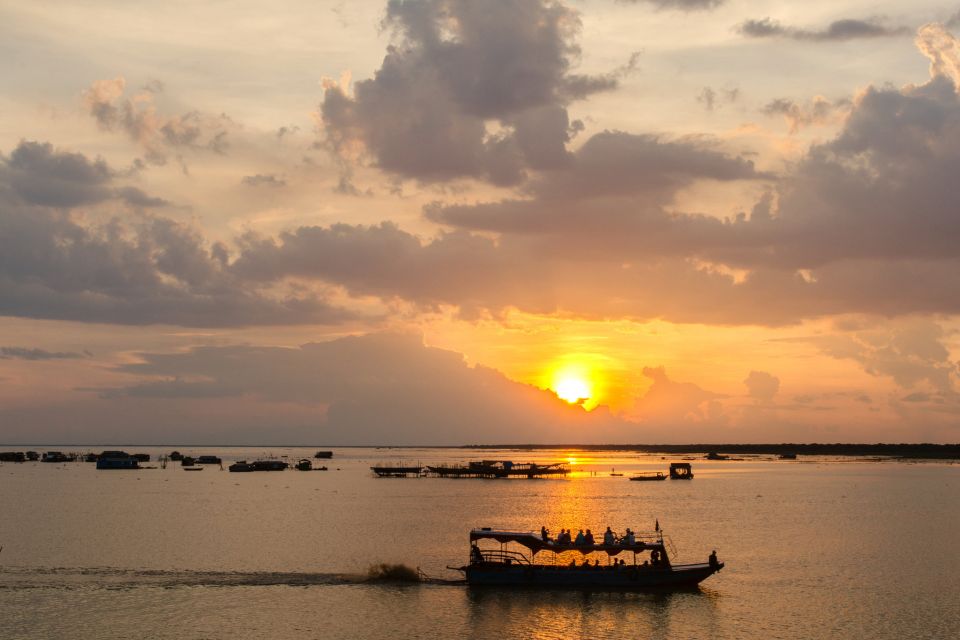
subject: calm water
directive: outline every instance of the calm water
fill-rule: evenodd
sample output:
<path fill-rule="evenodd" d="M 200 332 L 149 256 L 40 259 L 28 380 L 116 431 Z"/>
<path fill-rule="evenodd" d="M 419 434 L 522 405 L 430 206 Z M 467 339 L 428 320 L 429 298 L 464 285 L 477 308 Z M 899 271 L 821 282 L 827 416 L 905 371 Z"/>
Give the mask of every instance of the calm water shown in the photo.
<path fill-rule="evenodd" d="M 722 462 L 694 461 L 695 480 L 635 483 L 609 473 L 667 469 L 659 456 L 557 452 L 481 452 L 454 450 L 382 450 L 337 448 L 328 472 L 229 473 L 213 467 L 191 474 L 172 464 L 167 470 L 96 471 L 93 464 L 2 463 L 0 476 L 0 638 L 255 638 L 291 636 L 310 638 L 794 638 L 958 638 L 960 632 L 960 465 L 851 461 L 788 462 L 757 458 Z M 476 590 L 459 586 L 362 583 L 361 578 L 373 562 L 403 562 L 436 577 L 458 578 L 444 567 L 466 562 L 468 528 L 479 526 L 528 529 L 572 527 L 651 529 L 656 518 L 671 537 L 683 562 L 703 562 L 714 547 L 728 566 L 693 592 L 644 594 Z M 376 479 L 367 468 L 380 461 L 438 462 L 485 458 L 554 461 L 573 456 L 578 473 L 566 480 Z M 180 449 L 188 454 L 220 453 L 229 460 L 271 455 L 308 458 L 312 449 Z M 160 449 L 128 448 L 157 455 Z"/>

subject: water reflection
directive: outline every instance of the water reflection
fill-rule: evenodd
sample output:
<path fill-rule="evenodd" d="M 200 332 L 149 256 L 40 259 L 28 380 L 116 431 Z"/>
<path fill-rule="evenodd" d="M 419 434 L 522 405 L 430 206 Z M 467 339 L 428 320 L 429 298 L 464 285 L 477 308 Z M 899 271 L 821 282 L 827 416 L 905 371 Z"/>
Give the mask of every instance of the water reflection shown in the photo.
<path fill-rule="evenodd" d="M 473 587 L 466 590 L 469 638 L 518 637 L 541 638 L 576 637 L 613 638 L 620 640 L 624 638 L 716 637 L 720 636 L 717 607 L 720 596 L 715 592 L 697 588 L 689 590 L 641 593 L 619 592 L 589 592 L 558 590 L 527 590 L 484 588 Z"/>

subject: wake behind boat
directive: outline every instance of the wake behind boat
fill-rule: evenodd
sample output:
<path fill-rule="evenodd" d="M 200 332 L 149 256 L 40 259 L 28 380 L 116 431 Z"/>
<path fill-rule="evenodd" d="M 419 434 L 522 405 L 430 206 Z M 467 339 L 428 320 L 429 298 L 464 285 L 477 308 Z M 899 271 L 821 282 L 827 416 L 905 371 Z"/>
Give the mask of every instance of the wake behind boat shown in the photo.
<path fill-rule="evenodd" d="M 601 589 L 640 591 L 653 588 L 676 588 L 693 587 L 725 566 L 712 552 L 707 562 L 691 564 L 672 564 L 666 548 L 671 544 L 661 531 L 648 534 L 629 534 L 617 540 L 607 536 L 603 544 L 579 543 L 551 539 L 544 534 L 505 531 L 479 527 L 470 532 L 470 563 L 462 567 L 449 567 L 463 572 L 470 586 Z M 551 554 L 546 561 L 537 562 L 536 555 L 545 551 Z M 600 565 L 600 556 L 605 556 L 606 564 Z M 592 563 L 588 559 L 593 553 L 597 556 Z M 630 561 L 619 557 L 624 554 Z"/>

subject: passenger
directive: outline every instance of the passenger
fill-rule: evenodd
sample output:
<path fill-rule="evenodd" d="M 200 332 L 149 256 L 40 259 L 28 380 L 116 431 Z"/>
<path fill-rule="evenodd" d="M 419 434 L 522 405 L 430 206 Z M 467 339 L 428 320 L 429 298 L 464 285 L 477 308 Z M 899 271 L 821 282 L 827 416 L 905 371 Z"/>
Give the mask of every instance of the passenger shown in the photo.
<path fill-rule="evenodd" d="M 709 557 L 709 564 L 711 568 L 715 569 L 719 569 L 719 564 L 716 550 L 713 550 Z"/>
<path fill-rule="evenodd" d="M 584 537 L 584 540 L 585 544 L 592 545 L 595 543 L 594 537 L 590 529 L 588 528 Z"/>
<path fill-rule="evenodd" d="M 571 560 L 569 566 L 571 568 L 575 568 L 576 566 L 576 559 L 574 558 L 572 559 Z"/>
<path fill-rule="evenodd" d="M 627 532 L 626 537 L 628 546 L 634 546 L 636 543 L 635 534 L 631 529 L 627 528 Z"/>
<path fill-rule="evenodd" d="M 593 565 L 595 569 L 599 569 L 599 559 L 595 559 L 594 561 L 594 565 Z"/>
<path fill-rule="evenodd" d="M 604 545 L 614 545 L 616 541 L 615 536 L 610 527 L 608 526 L 604 534 Z"/>
<path fill-rule="evenodd" d="M 483 557 L 477 545 L 474 542 L 471 546 L 470 553 L 471 563 L 483 563 Z"/>
<path fill-rule="evenodd" d="M 588 568 L 591 566 L 590 563 L 589 559 L 585 558 L 582 565 L 583 568 Z"/>
<path fill-rule="evenodd" d="M 542 526 L 541 529 L 541 535 L 542 541 L 546 542 L 549 541 L 549 531 L 544 527 L 546 526 Z"/>
<path fill-rule="evenodd" d="M 584 533 L 582 529 L 580 529 L 574 541 L 574 544 L 579 546 L 580 545 L 584 545 L 585 543 L 585 538 Z"/>

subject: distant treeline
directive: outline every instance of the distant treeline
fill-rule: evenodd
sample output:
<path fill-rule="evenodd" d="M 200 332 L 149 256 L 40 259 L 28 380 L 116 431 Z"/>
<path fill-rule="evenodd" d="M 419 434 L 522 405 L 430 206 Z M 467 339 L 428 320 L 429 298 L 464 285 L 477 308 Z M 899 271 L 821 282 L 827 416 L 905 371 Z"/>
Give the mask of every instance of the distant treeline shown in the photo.
<path fill-rule="evenodd" d="M 547 445 L 530 444 L 522 445 L 466 445 L 466 448 L 485 449 L 537 450 L 554 449 L 573 449 L 591 451 L 627 451 L 649 453 L 682 454 L 692 454 L 713 452 L 723 454 L 763 454 L 778 455 L 788 453 L 801 455 L 838 456 L 886 456 L 916 459 L 960 459 L 960 444 L 900 443 L 855 444 L 851 443 L 814 443 L 810 444 L 783 443 L 779 444 L 625 444 L 614 445 L 557 444 Z"/>

